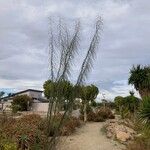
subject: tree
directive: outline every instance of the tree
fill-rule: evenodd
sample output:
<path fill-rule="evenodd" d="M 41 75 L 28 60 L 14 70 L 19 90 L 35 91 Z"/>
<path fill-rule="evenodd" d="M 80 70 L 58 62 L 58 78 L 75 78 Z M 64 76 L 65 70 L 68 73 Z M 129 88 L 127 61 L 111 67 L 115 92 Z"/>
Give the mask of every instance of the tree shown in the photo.
<path fill-rule="evenodd" d="M 135 89 L 138 91 L 142 98 L 145 96 L 150 96 L 150 66 L 146 66 L 142 67 L 141 65 L 136 65 L 138 66 L 133 66 L 131 70 L 130 71 L 130 76 L 128 80 L 128 83 L 132 85 L 134 85 Z"/>
<path fill-rule="evenodd" d="M 68 81 L 67 80 L 55 81 L 55 82 L 51 80 L 47 80 L 47 82 L 46 80 L 43 86 L 44 90 L 44 94 L 47 98 L 48 99 L 53 100 L 55 104 L 54 103 L 55 107 L 54 105 L 55 108 L 57 105 L 57 110 L 53 110 L 56 112 L 58 109 L 58 111 L 61 110 L 61 107 L 64 106 L 64 103 L 69 103 L 69 101 L 73 100 L 73 88 L 74 90 L 73 84 L 72 84 Z M 67 105 L 64 107 L 68 107 Z"/>
<path fill-rule="evenodd" d="M 133 113 L 134 118 L 135 118 L 138 108 L 139 110 L 140 99 L 136 97 L 135 97 L 133 92 L 130 92 L 130 95 L 124 98 L 124 106 L 127 111 L 132 115 Z"/>
<path fill-rule="evenodd" d="M 81 95 L 80 95 L 82 100 L 83 106 L 84 118 L 84 122 L 88 121 L 87 120 L 87 105 L 89 104 L 90 100 L 91 102 L 95 100 L 99 92 L 98 88 L 94 85 L 89 85 L 87 86 L 82 86 L 81 89 Z"/>
<path fill-rule="evenodd" d="M 146 128 L 146 132 L 147 130 L 150 134 L 150 97 L 144 97 L 142 102 L 141 103 L 140 109 L 138 114 L 139 120 L 142 124 L 145 131 Z"/>
<path fill-rule="evenodd" d="M 123 103 L 124 105 L 123 100 L 125 99 L 121 96 L 117 96 L 116 98 L 115 96 L 114 103 L 115 101 L 116 110 L 119 111 L 120 115 L 121 114 L 123 107 Z"/>
<path fill-rule="evenodd" d="M 6 93 L 2 91 L 0 93 L 0 98 L 4 96 L 3 95 Z"/>
<path fill-rule="evenodd" d="M 48 123 L 48 127 L 54 123 L 51 121 L 55 116 L 56 115 L 52 116 L 54 101 L 59 101 L 58 97 L 60 97 L 62 102 L 63 97 L 67 97 L 69 96 L 65 92 L 65 96 L 62 92 L 61 86 L 60 86 L 62 81 L 68 81 L 71 83 L 72 68 L 73 62 L 74 60 L 78 60 L 78 57 L 76 57 L 76 54 L 79 54 L 79 46 L 80 42 L 82 42 L 80 34 L 81 32 L 80 26 L 80 22 L 78 21 L 75 22 L 75 25 L 71 26 L 71 28 L 64 23 L 62 19 L 59 19 L 58 24 L 55 24 L 55 20 L 50 20 L 49 41 L 49 59 L 50 75 L 50 79 L 54 84 L 57 83 L 55 87 L 59 87 L 56 91 L 56 95 L 49 97 L 49 106 L 47 116 Z M 94 33 L 90 39 L 88 48 L 83 59 L 79 73 L 76 73 L 77 80 L 73 82 L 75 83 L 75 84 L 73 88 L 73 93 L 69 95 L 72 95 L 67 102 L 67 108 L 63 114 L 62 118 L 58 124 L 59 124 L 57 129 L 50 141 L 49 148 L 47 149 L 52 149 L 52 147 L 56 142 L 55 141 L 57 136 L 60 129 L 63 125 L 68 113 L 74 102 L 75 98 L 79 96 L 79 92 L 78 87 L 83 86 L 93 65 L 93 61 L 95 57 L 96 51 L 98 48 L 99 43 L 100 39 L 100 34 L 102 27 L 102 21 L 100 17 L 96 20 L 96 22 L 94 26 Z M 55 108 L 57 107 L 55 104 Z M 75 76 L 75 74 L 72 75 Z"/>
<path fill-rule="evenodd" d="M 8 93 L 8 95 L 9 97 L 13 95 L 13 93 Z"/>
<path fill-rule="evenodd" d="M 26 111 L 30 108 L 28 107 L 31 106 L 32 100 L 28 95 L 17 95 L 19 96 L 15 96 L 13 99 L 12 106 L 13 109 L 18 109 L 16 110 L 14 111 Z"/>
<path fill-rule="evenodd" d="M 129 114 L 132 115 L 134 115 L 135 118 L 135 115 L 139 107 L 140 101 L 140 99 L 134 96 L 134 92 L 130 91 L 130 95 L 125 97 L 117 96 L 114 100 L 116 106 L 116 110 L 118 111 L 122 118 L 123 118 Z"/>
<path fill-rule="evenodd" d="M 44 90 L 44 94 L 47 99 L 50 99 L 52 97 L 56 97 L 57 94 L 56 93 L 57 89 L 56 91 L 56 82 L 55 82 L 51 80 L 48 80 L 44 82 L 43 86 Z"/>
<path fill-rule="evenodd" d="M 91 106 L 93 107 L 97 107 L 97 102 L 95 100 L 91 102 Z"/>

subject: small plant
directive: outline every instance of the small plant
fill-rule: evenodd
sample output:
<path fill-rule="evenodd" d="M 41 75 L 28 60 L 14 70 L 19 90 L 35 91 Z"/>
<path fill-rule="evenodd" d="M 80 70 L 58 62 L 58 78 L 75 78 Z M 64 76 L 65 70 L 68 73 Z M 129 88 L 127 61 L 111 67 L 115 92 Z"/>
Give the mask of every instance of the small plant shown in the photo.
<path fill-rule="evenodd" d="M 106 135 L 107 131 L 106 126 L 103 126 L 100 131 L 102 132 L 102 134 Z"/>
<path fill-rule="evenodd" d="M 15 143 L 8 141 L 4 141 L 6 142 L 0 143 L 0 150 L 17 150 L 17 145 Z"/>

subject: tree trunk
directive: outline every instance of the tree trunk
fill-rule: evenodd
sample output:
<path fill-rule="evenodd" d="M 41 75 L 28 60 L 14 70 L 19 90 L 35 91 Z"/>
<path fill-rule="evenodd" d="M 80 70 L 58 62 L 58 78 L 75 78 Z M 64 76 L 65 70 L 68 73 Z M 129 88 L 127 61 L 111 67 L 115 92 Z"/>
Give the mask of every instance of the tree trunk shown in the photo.
<path fill-rule="evenodd" d="M 4 103 L 2 101 L 2 112 L 4 108 Z"/>
<path fill-rule="evenodd" d="M 88 104 L 84 103 L 84 109 L 83 107 L 84 117 L 84 122 L 87 122 L 87 105 Z"/>
<path fill-rule="evenodd" d="M 145 97 L 150 96 L 150 90 L 148 89 L 139 89 L 139 93 L 142 99 Z"/>
<path fill-rule="evenodd" d="M 68 116 L 72 116 L 73 107 L 74 106 L 70 105 L 68 111 Z"/>

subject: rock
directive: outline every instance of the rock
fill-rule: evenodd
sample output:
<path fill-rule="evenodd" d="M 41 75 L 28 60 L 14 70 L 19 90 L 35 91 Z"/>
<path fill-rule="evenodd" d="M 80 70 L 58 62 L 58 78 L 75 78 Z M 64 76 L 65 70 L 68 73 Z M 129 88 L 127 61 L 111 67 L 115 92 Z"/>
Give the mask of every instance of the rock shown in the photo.
<path fill-rule="evenodd" d="M 112 139 L 116 139 L 115 138 L 121 142 L 125 144 L 125 143 L 130 141 L 133 140 L 136 134 L 136 132 L 131 128 L 124 123 L 124 120 L 108 120 L 105 125 L 106 131 L 107 131 L 106 134 L 107 137 Z"/>
<path fill-rule="evenodd" d="M 108 137 L 106 138 L 112 138 L 112 136 L 113 136 L 111 132 L 107 132 L 106 136 Z"/>
<path fill-rule="evenodd" d="M 127 132 L 129 132 L 131 134 L 136 134 L 136 133 L 132 128 L 126 127 Z"/>
<path fill-rule="evenodd" d="M 114 129 L 117 134 L 118 131 L 127 132 L 126 127 L 122 125 L 116 125 L 114 128 Z"/>
<path fill-rule="evenodd" d="M 124 142 L 128 141 L 131 137 L 132 136 L 128 133 L 122 131 L 118 131 L 117 133 L 116 131 L 116 136 L 117 140 L 122 141 L 120 142 Z"/>

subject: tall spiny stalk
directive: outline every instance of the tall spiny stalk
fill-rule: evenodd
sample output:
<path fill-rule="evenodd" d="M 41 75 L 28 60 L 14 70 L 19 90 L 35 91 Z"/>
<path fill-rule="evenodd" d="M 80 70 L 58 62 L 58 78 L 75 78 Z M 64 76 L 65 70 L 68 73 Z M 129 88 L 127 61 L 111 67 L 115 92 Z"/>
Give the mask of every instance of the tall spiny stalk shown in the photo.
<path fill-rule="evenodd" d="M 83 83 L 92 67 L 93 60 L 95 56 L 97 48 L 98 48 L 98 46 L 100 39 L 100 34 L 102 22 L 101 18 L 99 18 L 96 23 L 95 27 L 95 31 L 94 35 L 92 39 L 86 55 L 81 67 L 80 71 L 77 81 L 77 83 L 75 84 L 79 85 Z"/>
<path fill-rule="evenodd" d="M 65 100 L 64 97 L 64 92 L 63 88 L 66 88 L 61 84 L 66 81 L 70 83 L 69 78 L 69 76 L 71 76 L 72 63 L 75 59 L 76 53 L 77 53 L 80 41 L 80 23 L 78 20 L 75 24 L 73 34 L 71 34 L 71 33 L 68 26 L 63 23 L 62 24 L 62 20 L 59 20 L 56 33 L 55 30 L 57 28 L 50 28 L 49 40 L 50 58 L 50 68 L 51 74 L 50 79 L 52 83 L 54 83 L 55 90 L 56 90 L 54 95 L 54 93 L 50 93 L 49 106 L 47 115 L 48 125 L 48 135 L 51 128 L 51 127 L 57 114 L 53 112 L 56 112 L 58 106 Z M 96 22 L 94 35 L 91 41 L 85 57 L 81 66 L 81 68 L 79 74 L 77 78 L 77 81 L 67 101 L 67 108 L 63 114 L 58 126 L 55 131 L 54 135 L 51 139 L 47 149 L 49 150 L 51 149 L 55 149 L 55 145 L 56 145 L 59 138 L 60 137 L 58 137 L 60 129 L 64 126 L 64 122 L 67 118 L 67 115 L 69 111 L 72 107 L 74 103 L 74 101 L 78 94 L 78 85 L 82 85 L 85 80 L 92 67 L 92 63 L 99 43 L 100 37 L 101 26 L 102 22 L 100 17 Z M 55 62 L 54 56 L 57 58 L 57 65 L 54 66 L 54 60 Z M 59 52 L 59 57 L 55 55 Z M 58 69 L 53 69 L 56 68 Z"/>

